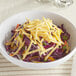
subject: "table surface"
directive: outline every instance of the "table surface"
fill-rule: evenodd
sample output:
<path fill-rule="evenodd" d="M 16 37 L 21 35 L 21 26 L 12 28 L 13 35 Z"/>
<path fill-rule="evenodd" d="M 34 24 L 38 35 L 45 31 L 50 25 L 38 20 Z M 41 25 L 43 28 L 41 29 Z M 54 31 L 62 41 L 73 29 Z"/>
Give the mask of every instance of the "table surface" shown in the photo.
<path fill-rule="evenodd" d="M 74 4 L 71 6 L 67 8 L 57 8 L 53 6 L 49 3 L 50 4 L 42 4 L 38 3 L 34 0 L 0 0 L 0 23 L 4 20 L 11 16 L 12 15 L 13 15 L 20 12 L 24 11 L 33 10 L 44 10 L 52 12 L 55 12 L 62 15 L 68 19 L 75 25 L 76 25 L 76 19 L 75 21 L 76 15 L 76 0 L 74 0 Z M 0 76 L 69 76 L 71 75 L 72 65 L 73 57 L 66 62 L 56 67 L 50 69 L 42 70 L 33 70 L 21 68 L 15 65 L 8 61 L 0 54 Z"/>

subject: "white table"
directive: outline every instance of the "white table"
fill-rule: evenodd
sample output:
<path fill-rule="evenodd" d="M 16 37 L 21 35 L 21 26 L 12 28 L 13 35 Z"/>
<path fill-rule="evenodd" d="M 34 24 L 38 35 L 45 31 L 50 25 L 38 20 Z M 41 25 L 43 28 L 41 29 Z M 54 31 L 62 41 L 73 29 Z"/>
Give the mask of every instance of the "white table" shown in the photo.
<path fill-rule="evenodd" d="M 4 20 L 10 16 L 23 11 L 32 10 L 44 10 L 48 11 L 55 12 L 62 15 L 70 20 L 71 20 L 71 21 L 76 27 L 76 0 L 74 0 L 74 4 L 68 8 L 58 8 L 54 7 L 49 4 L 44 4 L 44 5 L 37 3 L 33 0 L 0 0 L 0 23 Z M 49 69 L 45 70 L 32 70 L 21 68 L 13 64 L 8 61 L 0 54 L 0 76 L 69 76 L 71 75 L 72 63 L 73 58 L 70 59 L 66 62 L 61 65 L 54 68 Z"/>

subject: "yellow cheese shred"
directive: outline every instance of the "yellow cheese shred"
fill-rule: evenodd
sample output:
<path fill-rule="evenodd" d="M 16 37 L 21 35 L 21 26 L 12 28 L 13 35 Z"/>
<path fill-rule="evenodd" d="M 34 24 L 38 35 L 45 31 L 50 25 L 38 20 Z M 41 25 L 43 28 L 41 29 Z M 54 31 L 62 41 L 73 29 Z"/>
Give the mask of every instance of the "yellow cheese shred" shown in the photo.
<path fill-rule="evenodd" d="M 24 59 L 27 55 L 31 47 L 33 41 L 31 41 L 29 47 L 28 46 L 27 51 L 26 49 L 24 55 L 23 53 L 23 58 L 21 59 Z"/>
<path fill-rule="evenodd" d="M 13 35 L 15 36 L 11 36 L 13 37 L 9 40 L 9 42 L 13 40 L 12 39 L 16 36 L 18 32 L 17 32 Z"/>
<path fill-rule="evenodd" d="M 27 54 L 30 54 L 35 53 L 40 51 L 40 49 L 35 49 L 37 50 L 32 50 L 32 51 Z"/>
<path fill-rule="evenodd" d="M 56 45 L 55 48 L 53 48 L 49 54 L 45 57 L 45 60 L 49 59 L 48 58 L 56 49 L 57 47 L 58 49 L 59 45 Z"/>
<path fill-rule="evenodd" d="M 21 48 L 23 47 L 24 43 L 24 41 L 19 47 L 16 52 L 13 53 L 12 56 L 17 55 Z"/>
<path fill-rule="evenodd" d="M 53 49 L 55 47 L 51 47 L 42 52 L 39 54 L 41 55 Z"/>

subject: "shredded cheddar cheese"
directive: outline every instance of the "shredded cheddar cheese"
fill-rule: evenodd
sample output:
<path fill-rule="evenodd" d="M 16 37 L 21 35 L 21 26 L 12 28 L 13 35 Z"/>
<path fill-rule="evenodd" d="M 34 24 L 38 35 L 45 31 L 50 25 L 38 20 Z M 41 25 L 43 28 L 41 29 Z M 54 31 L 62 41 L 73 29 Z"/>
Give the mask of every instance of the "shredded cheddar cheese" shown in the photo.
<path fill-rule="evenodd" d="M 32 40 L 29 46 L 23 55 L 23 60 L 27 55 L 27 54 L 29 51 L 31 47 L 32 44 Z"/>
<path fill-rule="evenodd" d="M 12 54 L 12 56 L 17 55 L 15 54 L 19 54 L 18 53 L 23 46 L 24 45 L 24 41 L 19 47 L 16 52 Z"/>
<path fill-rule="evenodd" d="M 45 57 L 45 60 L 49 59 L 48 58 L 56 49 L 57 47 L 58 49 L 59 45 L 56 45 L 56 47 L 52 49 L 50 53 Z"/>
<path fill-rule="evenodd" d="M 23 58 L 21 59 L 25 59 L 27 55 L 37 52 L 39 52 L 40 56 L 43 54 L 44 54 L 49 51 L 51 50 L 51 51 L 45 58 L 46 61 L 49 57 L 56 49 L 57 48 L 61 45 L 65 43 L 61 40 L 60 36 L 63 31 L 60 29 L 54 24 L 53 25 L 52 19 L 51 21 L 48 17 L 48 19 L 43 17 L 43 20 L 36 19 L 32 21 L 28 20 L 28 23 L 26 23 L 22 25 L 24 27 L 22 28 L 18 28 L 15 30 L 16 32 L 13 37 L 12 37 L 10 41 L 15 37 L 15 39 L 13 39 L 17 41 L 16 45 L 18 46 L 18 44 L 20 44 L 16 52 L 13 53 L 12 56 L 16 55 L 20 50 L 23 46 L 26 41 L 22 42 L 22 40 L 18 35 L 16 38 L 15 36 L 17 33 L 18 32 L 23 35 L 25 35 L 30 39 L 30 43 L 27 49 L 23 51 L 25 51 L 23 54 Z M 48 41 L 48 43 L 51 43 L 52 42 L 56 44 L 56 46 L 55 47 L 51 47 L 47 49 L 45 49 L 42 42 L 44 41 Z M 32 45 L 33 44 L 37 44 L 39 48 L 35 50 L 32 50 L 30 53 L 29 51 Z M 10 42 L 8 43 L 6 43 L 6 45 L 10 45 L 12 43 Z M 27 31 L 31 32 L 29 33 L 25 32 Z M 39 38 L 42 37 L 42 39 Z M 13 47 L 13 44 L 12 45 Z"/>

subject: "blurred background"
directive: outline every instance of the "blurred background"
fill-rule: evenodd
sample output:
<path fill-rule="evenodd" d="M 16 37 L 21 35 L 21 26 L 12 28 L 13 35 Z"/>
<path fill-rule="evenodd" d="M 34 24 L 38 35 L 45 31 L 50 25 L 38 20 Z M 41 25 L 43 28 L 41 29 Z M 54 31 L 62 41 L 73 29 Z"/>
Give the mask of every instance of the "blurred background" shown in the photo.
<path fill-rule="evenodd" d="M 55 0 L 48 0 L 51 2 L 49 2 L 45 0 L 44 1 L 46 2 L 40 2 L 40 0 L 0 0 L 0 23 L 5 19 L 10 16 L 17 13 L 24 11 L 31 10 L 46 10 L 51 12 L 55 12 L 61 14 L 65 16 L 71 20 L 75 23 L 75 15 L 74 17 L 75 13 L 74 11 L 76 8 L 76 0 L 73 0 L 73 4 L 68 7 L 67 6 L 65 7 L 59 7 L 55 5 L 54 5 L 51 3 Z M 71 19 L 71 15 L 72 17 L 74 20 Z M 56 0 L 57 2 L 60 0 Z M 66 1 L 66 0 L 62 0 L 62 1 Z M 67 0 L 67 1 L 71 1 L 69 0 Z"/>
<path fill-rule="evenodd" d="M 67 0 L 61 0 L 60 1 L 64 2 L 62 4 L 64 5 L 59 4 L 59 2 L 59 0 L 51 0 L 49 2 L 45 0 L 46 1 L 41 0 L 43 1 L 39 0 L 0 0 L 0 23 L 9 17 L 15 14 L 25 11 L 38 10 L 38 11 L 43 10 L 57 13 L 61 15 L 62 15 L 68 19 L 75 25 L 76 25 L 76 0 L 73 0 L 73 5 L 72 3 L 70 4 L 69 4 L 65 2 Z M 43 70 L 32 70 L 21 68 L 13 64 L 8 61 L 0 54 L 0 76 L 71 76 L 72 65 L 73 61 L 73 57 L 69 60 L 61 65 L 54 68 Z M 58 3 L 53 2 L 56 1 L 58 2 Z M 68 0 L 69 1 L 71 0 Z"/>

